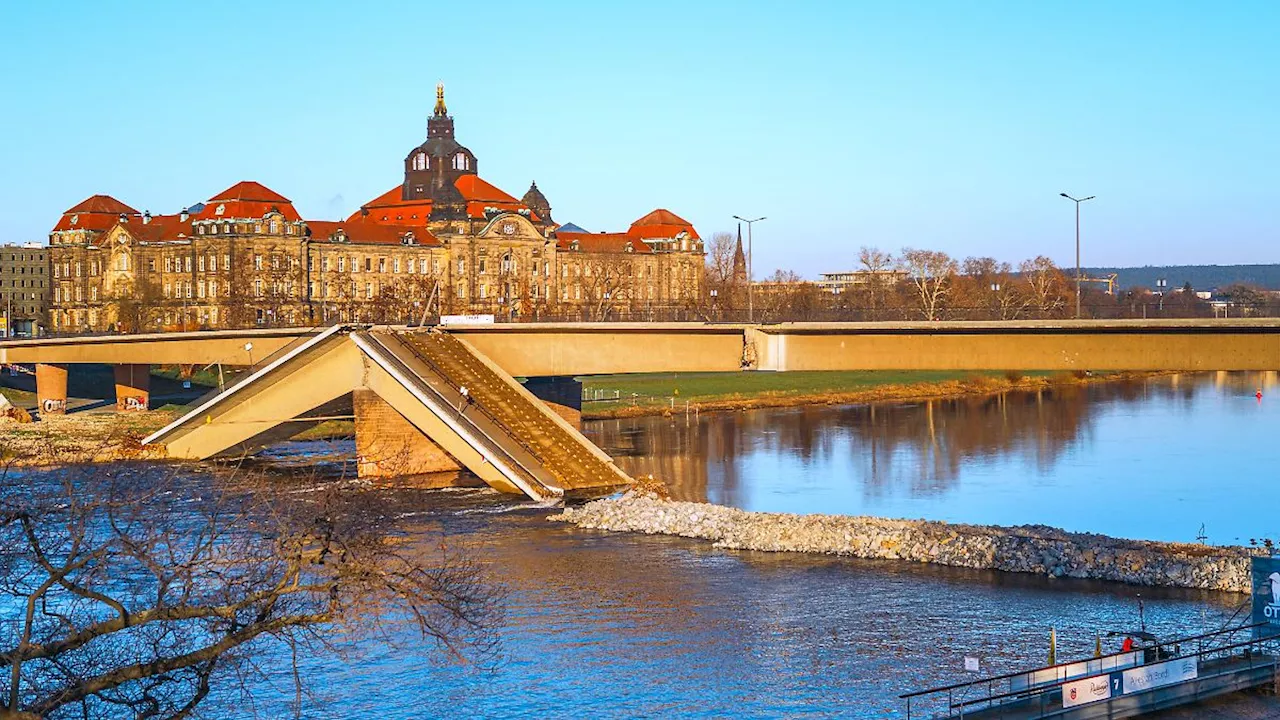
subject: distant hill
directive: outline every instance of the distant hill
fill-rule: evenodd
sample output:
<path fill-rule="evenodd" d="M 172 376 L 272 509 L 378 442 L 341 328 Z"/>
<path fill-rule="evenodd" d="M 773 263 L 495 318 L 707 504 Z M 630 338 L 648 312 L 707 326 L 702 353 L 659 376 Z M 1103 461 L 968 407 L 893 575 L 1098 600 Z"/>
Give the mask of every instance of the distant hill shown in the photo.
<path fill-rule="evenodd" d="M 1170 290 L 1181 287 L 1189 282 L 1194 290 L 1208 290 L 1225 287 L 1234 283 L 1246 283 L 1270 290 L 1280 290 L 1280 264 L 1259 264 L 1255 265 L 1198 265 L 1152 266 L 1121 268 L 1086 268 L 1081 271 L 1092 278 L 1116 273 L 1119 289 L 1140 286 L 1155 289 L 1157 279 L 1165 279 Z M 1073 274 L 1073 268 L 1062 268 L 1069 276 Z"/>

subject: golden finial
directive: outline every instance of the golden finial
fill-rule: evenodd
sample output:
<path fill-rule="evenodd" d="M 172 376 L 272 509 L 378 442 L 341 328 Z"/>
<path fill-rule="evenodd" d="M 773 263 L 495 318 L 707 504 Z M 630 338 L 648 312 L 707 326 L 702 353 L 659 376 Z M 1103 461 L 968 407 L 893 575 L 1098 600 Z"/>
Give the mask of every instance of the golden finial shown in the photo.
<path fill-rule="evenodd" d="M 444 86 L 443 82 L 437 83 L 437 95 L 434 113 L 437 116 L 443 116 L 447 115 L 447 110 L 444 98 Z"/>

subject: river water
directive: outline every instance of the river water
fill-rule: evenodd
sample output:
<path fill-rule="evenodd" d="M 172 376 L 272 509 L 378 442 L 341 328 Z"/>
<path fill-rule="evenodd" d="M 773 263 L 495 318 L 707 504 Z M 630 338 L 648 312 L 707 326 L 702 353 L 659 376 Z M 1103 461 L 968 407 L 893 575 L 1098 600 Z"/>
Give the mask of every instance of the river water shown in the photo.
<path fill-rule="evenodd" d="M 1058 630 L 1060 659 L 1091 655 L 1096 633 L 1138 627 L 1137 596 L 1143 595 L 1148 628 L 1166 638 L 1219 628 L 1243 601 L 1239 596 L 849 559 L 718 550 L 703 541 L 587 531 L 544 520 L 548 512 L 483 490 L 406 491 L 425 528 L 442 529 L 481 560 L 508 590 L 501 662 L 488 669 L 430 662 L 429 658 L 369 646 L 358 661 L 307 658 L 303 671 L 319 694 L 304 715 L 318 718 L 629 717 L 898 717 L 903 709 L 898 693 L 964 678 L 962 657 L 978 656 L 985 674 L 1044 664 L 1049 627 Z M 1277 402 L 1252 396 L 1258 386 L 1280 398 L 1274 375 L 1195 375 L 986 398 L 871 407 L 825 407 L 592 422 L 584 428 L 630 471 L 667 477 L 676 496 L 761 510 L 874 514 L 1002 524 L 1042 523 L 1125 536 L 1193 541 L 1203 524 L 1209 542 L 1231 542 L 1280 529 L 1274 520 Z M 275 694 L 264 692 L 260 715 L 282 715 L 292 692 L 281 668 Z"/>

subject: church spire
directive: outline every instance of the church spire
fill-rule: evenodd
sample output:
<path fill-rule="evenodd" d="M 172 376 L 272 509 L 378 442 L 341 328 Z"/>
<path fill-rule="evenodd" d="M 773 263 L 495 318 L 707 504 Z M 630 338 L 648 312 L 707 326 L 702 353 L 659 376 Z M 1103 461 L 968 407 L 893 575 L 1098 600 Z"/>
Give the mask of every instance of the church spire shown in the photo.
<path fill-rule="evenodd" d="M 434 116 L 439 117 L 447 117 L 447 109 L 444 98 L 444 86 L 443 82 L 437 83 L 436 103 L 434 109 Z"/>
<path fill-rule="evenodd" d="M 747 271 L 745 254 L 743 248 L 741 230 L 741 223 L 738 223 L 737 236 L 734 253 L 732 275 L 734 284 L 746 283 L 747 279 Z"/>

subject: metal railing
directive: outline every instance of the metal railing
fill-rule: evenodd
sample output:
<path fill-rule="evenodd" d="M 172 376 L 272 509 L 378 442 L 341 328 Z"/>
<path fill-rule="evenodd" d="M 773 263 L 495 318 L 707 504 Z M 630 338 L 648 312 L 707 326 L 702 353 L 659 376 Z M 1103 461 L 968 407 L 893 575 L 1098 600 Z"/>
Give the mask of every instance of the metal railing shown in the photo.
<path fill-rule="evenodd" d="M 1248 670 L 1256 666 L 1276 667 L 1280 648 L 1280 633 L 1260 635 L 1256 632 L 1270 624 L 1256 623 L 1176 639 L 1132 651 L 1124 651 L 1089 659 L 1019 671 L 901 694 L 898 698 L 906 701 L 906 717 L 961 718 L 970 713 L 1017 705 L 1019 710 L 1038 712 L 1038 717 L 1050 718 L 1066 711 L 1061 702 L 1062 685 L 1076 681 L 1110 674 L 1102 671 L 1087 672 L 1014 689 L 1012 681 L 1017 678 L 1033 678 L 1037 675 L 1080 663 L 1118 660 L 1133 652 L 1142 652 L 1142 660 L 1135 664 L 1115 667 L 1112 671 L 1126 670 L 1184 658 L 1194 658 L 1201 669 L 1209 662 L 1236 659 L 1246 662 Z M 1232 641 L 1232 637 L 1244 632 L 1252 634 L 1248 639 Z M 1195 646 L 1195 652 L 1184 652 L 1184 646 Z M 1240 669 L 1237 665 L 1229 664 L 1231 673 Z M 973 692 L 982 693 L 974 698 L 970 696 Z"/>

